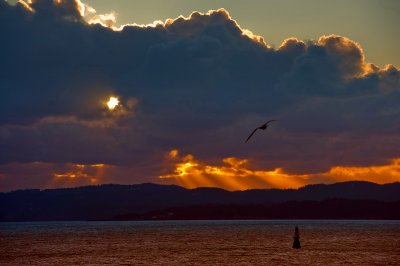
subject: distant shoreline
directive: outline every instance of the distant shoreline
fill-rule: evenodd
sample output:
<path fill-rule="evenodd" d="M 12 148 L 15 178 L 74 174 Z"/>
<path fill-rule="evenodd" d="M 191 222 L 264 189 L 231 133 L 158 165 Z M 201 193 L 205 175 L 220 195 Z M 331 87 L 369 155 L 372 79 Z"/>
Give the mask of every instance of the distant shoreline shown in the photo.
<path fill-rule="evenodd" d="M 106 185 L 66 189 L 34 190 L 25 190 L 6 193 L 0 193 L 0 221 L 126 221 L 181 220 L 280 220 L 285 219 L 296 220 L 300 219 L 315 220 L 400 220 L 400 183 L 395 183 L 382 185 L 366 182 L 346 182 L 327 185 L 313 185 L 294 190 L 282 190 L 274 189 L 239 191 L 232 192 L 215 188 L 186 189 L 178 186 L 149 184 L 131 185 Z"/>
<path fill-rule="evenodd" d="M 365 220 L 400 220 L 400 202 L 388 202 L 365 200 L 330 199 L 321 201 L 290 201 L 281 203 L 263 204 L 214 204 L 187 206 L 148 212 L 140 214 L 128 214 L 116 216 L 111 219 L 117 221 L 132 220 L 143 221 L 152 220 L 300 220 Z"/>

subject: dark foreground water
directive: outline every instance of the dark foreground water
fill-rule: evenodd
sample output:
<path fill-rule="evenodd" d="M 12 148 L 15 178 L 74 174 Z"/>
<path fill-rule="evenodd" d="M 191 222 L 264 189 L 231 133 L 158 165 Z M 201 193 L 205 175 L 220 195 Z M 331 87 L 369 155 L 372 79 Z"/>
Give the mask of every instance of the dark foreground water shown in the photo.
<path fill-rule="evenodd" d="M 165 221 L 155 222 L 151 221 L 135 222 L 48 222 L 26 223 L 0 223 L 0 265 L 98 265 L 102 264 L 119 265 L 287 265 L 400 265 L 400 221 L 277 221 Z M 295 224 L 300 228 L 302 249 L 296 250 L 291 248 Z"/>

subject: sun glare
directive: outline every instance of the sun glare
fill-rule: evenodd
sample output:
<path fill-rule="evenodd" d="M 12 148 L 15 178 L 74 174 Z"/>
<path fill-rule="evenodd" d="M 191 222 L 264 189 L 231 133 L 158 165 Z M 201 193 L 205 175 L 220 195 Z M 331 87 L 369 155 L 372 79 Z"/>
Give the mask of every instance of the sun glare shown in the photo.
<path fill-rule="evenodd" d="M 111 110 L 115 109 L 119 104 L 119 99 L 115 97 L 110 97 L 109 101 L 107 103 L 108 108 Z"/>

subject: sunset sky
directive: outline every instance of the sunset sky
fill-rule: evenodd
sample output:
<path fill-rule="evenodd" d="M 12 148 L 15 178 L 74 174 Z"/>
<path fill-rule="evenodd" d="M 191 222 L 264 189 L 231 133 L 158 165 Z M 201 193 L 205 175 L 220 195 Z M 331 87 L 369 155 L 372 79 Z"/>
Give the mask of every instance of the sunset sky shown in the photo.
<path fill-rule="evenodd" d="M 147 182 L 181 185 L 190 188 L 205 186 L 219 187 L 231 190 L 258 188 L 295 188 L 310 184 L 361 180 L 383 183 L 400 181 L 400 39 L 398 32 L 400 1 L 345 0 L 331 1 L 308 0 L 200 1 L 179 0 L 163 1 L 50 0 L 0 1 L 0 191 L 28 188 L 53 188 L 110 183 L 131 184 Z M 244 142 L 252 130 L 271 119 L 277 119 L 264 131 L 257 131 L 249 142 Z"/>

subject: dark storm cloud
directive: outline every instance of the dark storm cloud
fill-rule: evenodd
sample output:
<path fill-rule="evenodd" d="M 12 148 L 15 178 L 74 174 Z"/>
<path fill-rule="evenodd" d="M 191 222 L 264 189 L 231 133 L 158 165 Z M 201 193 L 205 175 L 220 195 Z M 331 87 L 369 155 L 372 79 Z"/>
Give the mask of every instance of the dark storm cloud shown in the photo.
<path fill-rule="evenodd" d="M 223 9 L 203 14 L 195 12 L 188 18 L 179 18 L 150 26 L 128 25 L 119 30 L 87 23 L 89 15 L 92 21 L 102 20 L 111 27 L 113 20 L 103 18 L 78 1 L 33 0 L 31 4 L 18 4 L 12 6 L 0 0 L 0 33 L 2 37 L 0 60 L 0 163 L 24 162 L 99 163 L 127 165 L 155 164 L 161 160 L 165 152 L 175 148 L 211 161 L 230 156 L 251 158 L 266 167 L 285 167 L 293 171 L 318 171 L 337 164 L 372 163 L 398 156 L 399 144 L 396 133 L 399 129 L 400 73 L 393 65 L 382 68 L 367 63 L 360 45 L 344 37 L 334 35 L 324 36 L 314 41 L 303 41 L 290 37 L 277 49 L 270 48 L 262 38 L 242 29 Z M 270 132 L 269 140 L 258 136 L 259 144 L 239 145 L 253 127 L 272 117 L 280 120 Z M 119 96 L 124 107 L 122 114 L 110 114 L 103 103 L 112 95 Z M 138 176 L 157 174 L 145 167 L 150 173 L 137 172 Z M 269 147 L 270 152 L 265 152 L 264 144 Z M 372 140 L 380 145 L 370 145 Z"/>

